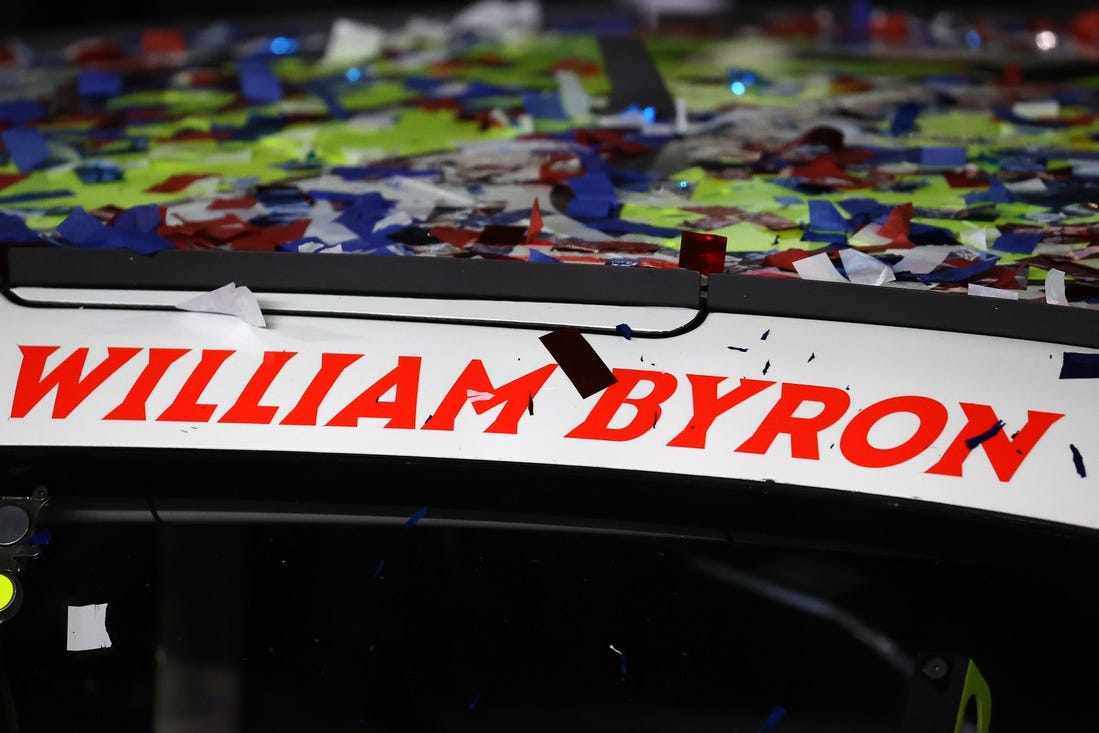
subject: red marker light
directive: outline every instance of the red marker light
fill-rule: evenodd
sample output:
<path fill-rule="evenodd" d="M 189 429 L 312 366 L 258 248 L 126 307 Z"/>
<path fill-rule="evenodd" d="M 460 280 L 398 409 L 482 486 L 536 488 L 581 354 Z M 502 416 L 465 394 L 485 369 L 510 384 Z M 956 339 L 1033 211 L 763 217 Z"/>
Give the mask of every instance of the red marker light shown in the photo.
<path fill-rule="evenodd" d="M 682 234 L 679 261 L 679 268 L 695 270 L 704 275 L 724 272 L 727 237 L 719 235 L 685 231 Z"/>

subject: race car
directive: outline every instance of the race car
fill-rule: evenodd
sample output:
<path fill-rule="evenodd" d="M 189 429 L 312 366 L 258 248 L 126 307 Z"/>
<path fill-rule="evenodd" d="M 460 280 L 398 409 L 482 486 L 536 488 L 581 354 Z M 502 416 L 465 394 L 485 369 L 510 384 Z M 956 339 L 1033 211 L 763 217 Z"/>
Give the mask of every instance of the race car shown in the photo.
<path fill-rule="evenodd" d="M 1094 92 L 1086 79 L 1046 82 L 1049 60 L 1012 70 L 991 56 L 984 76 L 937 55 L 905 65 L 746 31 L 728 36 L 555 28 L 531 3 L 482 3 L 444 20 L 414 17 L 394 29 L 338 17 L 322 32 L 147 29 L 136 37 L 82 39 L 17 55 L 5 72 L 0 213 L 5 252 L 0 320 L 0 388 L 7 413 L 0 435 L 7 484 L 0 512 L 0 695 L 11 730 L 53 730 L 90 720 L 136 730 L 627 730 L 982 731 L 1007 731 L 1090 726 L 1089 678 L 1063 672 L 1097 651 L 1089 612 L 1097 591 L 1083 574 L 1099 529 L 1093 470 L 1099 347 L 1096 326 Z"/>

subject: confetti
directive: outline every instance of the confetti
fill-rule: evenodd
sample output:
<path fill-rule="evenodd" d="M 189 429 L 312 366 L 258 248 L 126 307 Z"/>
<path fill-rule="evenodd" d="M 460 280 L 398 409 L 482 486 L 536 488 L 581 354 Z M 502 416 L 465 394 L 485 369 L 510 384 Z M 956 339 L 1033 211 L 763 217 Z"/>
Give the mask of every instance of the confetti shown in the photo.
<path fill-rule="evenodd" d="M 1071 444 L 1069 445 L 1075 469 L 1078 475 L 1082 478 L 1086 478 L 1086 472 L 1082 455 L 1075 445 Z"/>
<path fill-rule="evenodd" d="M 256 41 L 213 28 L 192 32 L 156 27 L 80 40 L 64 49 L 28 46 L 11 72 L 0 111 L 0 211 L 5 241 L 44 246 L 125 249 L 151 255 L 163 249 L 267 251 L 293 256 L 350 255 L 488 258 L 572 266 L 601 265 L 690 269 L 704 276 L 729 273 L 920 289 L 930 294 L 966 291 L 1053 306 L 1099 308 L 1099 270 L 1087 261 L 1099 237 L 1094 180 L 1099 169 L 1091 89 L 1067 67 L 1055 93 L 1029 79 L 1032 65 L 1044 59 L 1032 36 L 983 17 L 970 18 L 1033 53 L 1008 55 L 963 33 L 928 41 L 915 14 L 874 14 L 866 2 L 826 34 L 809 13 L 801 20 L 822 56 L 804 64 L 795 54 L 783 76 L 742 62 L 700 78 L 690 58 L 751 58 L 752 42 L 734 32 L 715 34 L 705 16 L 661 31 L 678 45 L 607 31 L 598 22 L 576 26 L 591 50 L 546 52 L 537 4 L 482 0 L 441 21 L 420 20 L 394 32 L 344 17 L 308 43 L 292 26 Z M 162 208 L 165 217 L 154 227 L 120 227 L 127 211 L 146 206 Z M 835 116 L 823 123 L 821 109 L 846 109 L 857 94 L 860 122 Z M 776 28 L 759 30 L 776 46 L 793 41 Z M 126 72 L 139 61 L 155 67 L 139 77 Z M 865 72 L 828 63 L 854 57 Z M 966 73 L 944 74 L 939 66 L 953 61 Z M 1057 51 L 1069 61 L 1077 50 L 1062 44 Z M 215 56 L 226 61 L 223 69 L 201 62 Z M 81 125 L 74 125 L 74 100 L 81 105 Z"/>
<path fill-rule="evenodd" d="M 413 513 L 405 523 L 406 528 L 412 527 L 422 520 L 428 514 L 429 507 L 425 506 Z"/>

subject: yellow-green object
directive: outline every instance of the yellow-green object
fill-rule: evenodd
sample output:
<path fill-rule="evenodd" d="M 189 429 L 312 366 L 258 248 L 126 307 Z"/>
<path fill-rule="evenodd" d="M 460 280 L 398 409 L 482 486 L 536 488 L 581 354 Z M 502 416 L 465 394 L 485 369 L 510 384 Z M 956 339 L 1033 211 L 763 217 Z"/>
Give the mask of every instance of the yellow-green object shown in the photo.
<path fill-rule="evenodd" d="M 0 612 L 6 610 L 14 600 L 16 591 L 14 583 L 8 575 L 0 573 Z"/>
<path fill-rule="evenodd" d="M 954 733 L 962 733 L 965 722 L 965 711 L 971 699 L 976 705 L 977 723 L 976 733 L 988 733 L 989 729 L 991 713 L 991 692 L 988 684 L 973 661 L 969 660 L 955 725 Z"/>

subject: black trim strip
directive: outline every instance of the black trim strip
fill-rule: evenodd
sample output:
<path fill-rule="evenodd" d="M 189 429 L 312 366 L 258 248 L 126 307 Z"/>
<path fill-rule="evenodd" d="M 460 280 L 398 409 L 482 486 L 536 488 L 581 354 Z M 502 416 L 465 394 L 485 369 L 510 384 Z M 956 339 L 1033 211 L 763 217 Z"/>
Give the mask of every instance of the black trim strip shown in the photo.
<path fill-rule="evenodd" d="M 404 507 L 396 513 L 397 507 L 374 507 L 346 504 L 335 505 L 293 502 L 260 502 L 190 499 L 164 499 L 156 501 L 156 518 L 148 504 L 140 499 L 64 498 L 51 500 L 49 516 L 52 523 L 142 523 L 165 522 L 174 523 L 287 524 L 309 524 L 403 526 L 419 507 Z M 728 537 L 722 531 L 697 527 L 667 525 L 654 522 L 632 522 L 483 511 L 467 512 L 437 508 L 418 523 L 424 526 L 435 527 L 515 530 L 664 538 L 725 543 Z"/>
<path fill-rule="evenodd" d="M 430 298 L 455 298 L 627 306 L 699 307 L 701 276 L 689 270 L 525 262 L 481 259 L 353 255 L 308 255 L 274 252 L 169 250 L 145 257 L 128 251 L 46 247 L 21 247 L 8 249 L 8 287 L 116 288 L 178 290 L 211 290 L 232 282 L 259 292 L 282 292 Z"/>
<path fill-rule="evenodd" d="M 147 257 L 120 250 L 65 249 L 52 247 L 11 247 L 7 254 L 7 287 L 114 288 L 176 290 L 211 290 L 232 281 L 258 292 L 276 292 L 454 299 L 503 300 L 621 306 L 700 308 L 701 276 L 692 270 L 518 262 L 502 260 L 338 255 L 294 255 L 286 253 L 219 251 L 166 251 Z M 995 336 L 1099 349 L 1099 316 L 1091 309 L 863 285 L 729 274 L 709 275 L 705 302 L 707 311 L 837 321 Z"/>
<path fill-rule="evenodd" d="M 524 321 L 418 315 L 403 315 L 331 310 L 307 310 L 263 307 L 264 316 L 290 316 L 310 318 L 334 318 L 364 321 L 380 321 L 414 323 L 425 323 L 541 331 L 551 331 L 561 328 L 563 324 L 559 322 Z M 175 306 L 119 303 L 87 303 L 68 301 L 30 300 L 11 290 L 1 293 L 13 304 L 27 308 L 39 308 L 97 310 L 117 311 L 121 310 L 142 311 L 181 312 Z M 689 319 L 671 329 L 659 331 L 637 328 L 632 330 L 631 338 L 644 338 L 657 339 L 670 338 L 692 331 L 706 319 L 706 311 L 697 309 Z M 583 333 L 613 335 L 617 333 L 616 327 L 584 326 L 579 328 Z"/>
<path fill-rule="evenodd" d="M 995 336 L 1095 348 L 1099 348 L 1099 314 L 1083 308 L 946 293 L 934 293 L 856 284 L 754 276 L 716 274 L 709 277 L 708 304 L 710 311 L 826 320 Z"/>
<path fill-rule="evenodd" d="M 430 506 L 429 517 L 471 521 L 511 520 L 516 530 L 541 524 L 579 531 L 586 527 L 651 529 L 674 527 L 690 539 L 725 534 L 732 543 L 864 554 L 948 559 L 970 563 L 1030 566 L 1052 572 L 1070 555 L 1084 564 L 1099 556 L 1099 530 L 991 511 L 856 492 L 755 481 L 613 469 L 466 460 L 261 451 L 178 449 L 0 447 L 0 470 L 9 475 L 7 493 L 19 496 L 45 485 L 51 502 L 42 514 L 42 525 L 48 526 L 53 508 L 67 521 L 135 521 L 134 511 L 147 517 L 151 505 L 177 520 L 199 521 L 205 511 L 212 521 L 229 506 L 252 512 L 291 512 L 304 520 L 331 512 L 379 516 L 410 516 L 411 508 Z"/>

